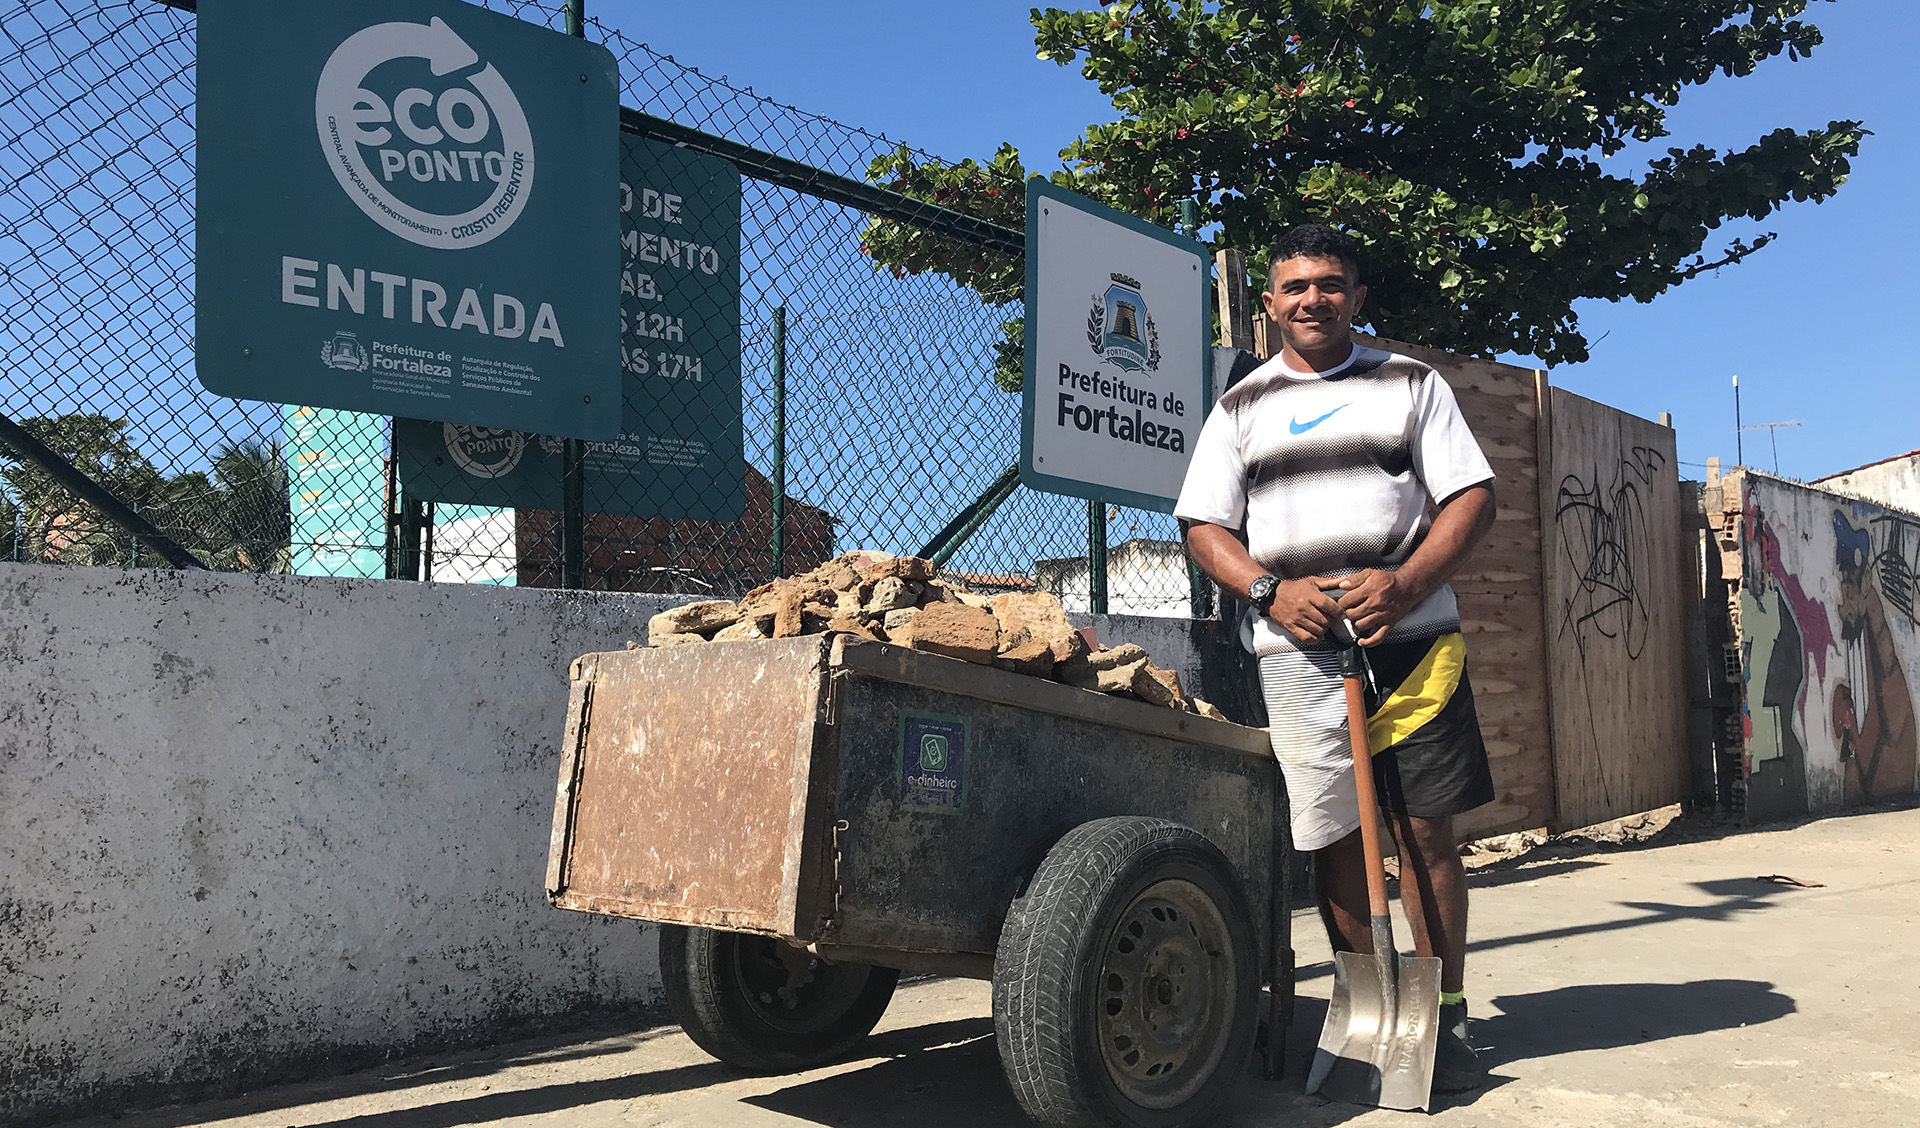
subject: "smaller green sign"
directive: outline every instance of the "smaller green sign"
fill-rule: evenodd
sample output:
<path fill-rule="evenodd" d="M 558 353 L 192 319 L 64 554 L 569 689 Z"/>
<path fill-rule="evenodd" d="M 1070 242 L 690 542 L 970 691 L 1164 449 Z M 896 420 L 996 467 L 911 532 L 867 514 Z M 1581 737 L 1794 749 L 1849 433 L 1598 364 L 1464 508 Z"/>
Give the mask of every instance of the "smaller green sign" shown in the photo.
<path fill-rule="evenodd" d="M 620 192 L 622 426 L 618 438 L 586 445 L 584 493 L 588 512 L 717 521 L 738 520 L 746 504 L 741 392 L 740 275 L 740 172 L 729 162 L 625 134 Z M 468 425 L 397 418 L 394 437 L 402 480 L 411 496 L 431 501 L 556 510 L 561 504 L 564 443 L 558 438 Z"/>
<path fill-rule="evenodd" d="M 386 520 L 385 463 L 387 447 L 386 420 L 378 416 L 321 408 L 289 405 L 283 408 L 290 471 L 291 569 L 297 575 L 378 578 L 385 575 Z"/>
<path fill-rule="evenodd" d="M 907 809 L 954 815 L 966 808 L 969 721 L 963 717 L 903 710 L 900 721 L 898 756 L 901 805 Z"/>

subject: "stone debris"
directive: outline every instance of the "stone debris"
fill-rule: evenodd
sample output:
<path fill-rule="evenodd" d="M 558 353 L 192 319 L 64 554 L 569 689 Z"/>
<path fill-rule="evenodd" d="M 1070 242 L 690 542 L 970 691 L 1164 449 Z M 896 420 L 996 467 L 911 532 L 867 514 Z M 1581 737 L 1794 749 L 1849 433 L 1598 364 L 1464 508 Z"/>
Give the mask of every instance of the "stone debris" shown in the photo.
<path fill-rule="evenodd" d="M 732 624 L 740 617 L 739 605 L 723 600 L 710 600 L 693 603 L 655 615 L 649 622 L 649 645 L 662 645 L 659 639 L 684 634 L 704 634 Z"/>
<path fill-rule="evenodd" d="M 1093 691 L 1136 698 L 1160 706 L 1224 720 L 1218 709 L 1202 700 L 1186 697 L 1176 673 L 1154 666 L 1140 646 L 1129 644 L 1108 648 L 1090 647 L 1087 635 L 1072 626 L 1057 598 L 1045 593 L 978 594 L 956 578 L 943 577 L 929 560 L 874 551 L 846 553 L 808 572 L 761 585 L 738 602 L 708 599 L 664 612 L 649 621 L 648 645 L 655 648 L 835 632 L 1053 680 Z"/>
<path fill-rule="evenodd" d="M 1060 663 L 1056 671 L 1057 679 L 1068 685 L 1107 693 L 1132 692 L 1135 673 L 1148 661 L 1143 649 L 1133 643 L 1120 646 L 1080 654 Z"/>
<path fill-rule="evenodd" d="M 991 611 L 958 603 L 937 602 L 922 607 L 897 641 L 915 649 L 982 664 L 990 664 L 997 655 L 1000 627 Z"/>

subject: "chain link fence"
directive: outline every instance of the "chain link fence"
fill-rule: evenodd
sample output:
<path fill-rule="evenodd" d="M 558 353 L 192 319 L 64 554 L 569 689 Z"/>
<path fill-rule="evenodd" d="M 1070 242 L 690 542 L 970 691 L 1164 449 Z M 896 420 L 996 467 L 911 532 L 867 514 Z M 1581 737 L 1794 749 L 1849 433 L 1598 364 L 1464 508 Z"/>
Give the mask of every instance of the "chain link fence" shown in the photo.
<path fill-rule="evenodd" d="M 195 15 L 155 0 L 29 0 L 0 14 L 0 343 L 4 412 L 215 569 L 553 586 L 561 582 L 561 522 L 554 501 L 564 450 L 558 439 L 219 397 L 203 391 L 193 373 Z M 994 384 L 995 344 L 1017 307 L 992 307 L 943 277 L 878 271 L 861 246 L 872 217 L 858 208 L 751 175 L 712 178 L 713 192 L 679 193 L 677 227 L 652 185 L 628 184 L 623 286 L 631 434 L 587 448 L 583 587 L 731 596 L 854 547 L 913 553 L 929 547 L 983 494 L 1001 501 L 945 561 L 984 590 L 1052 589 L 1077 609 L 1088 606 L 1088 507 L 1021 487 L 992 490 L 1019 453 L 1020 400 Z M 898 142 L 789 107 L 707 76 L 589 19 L 585 32 L 619 59 L 624 106 L 855 181 Z M 0 461 L 0 559 L 49 563 L 156 567 L 162 560 L 27 461 Z M 1107 512 L 1109 609 L 1117 613 L 1187 614 L 1189 584 L 1170 517 L 1116 507 Z M 559 30 L 560 10 L 495 0 L 485 6 Z M 737 206 L 737 252 L 708 238 Z M 730 318 L 738 300 L 738 336 L 689 340 Z"/>

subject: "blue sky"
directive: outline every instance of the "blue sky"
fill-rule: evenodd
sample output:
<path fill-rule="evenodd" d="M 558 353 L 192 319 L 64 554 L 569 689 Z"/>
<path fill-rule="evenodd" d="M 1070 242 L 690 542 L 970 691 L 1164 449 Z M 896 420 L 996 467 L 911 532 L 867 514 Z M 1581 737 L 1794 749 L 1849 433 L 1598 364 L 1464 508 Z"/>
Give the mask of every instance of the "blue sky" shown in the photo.
<path fill-rule="evenodd" d="M 1806 479 L 1920 447 L 1920 355 L 1903 341 L 1920 293 L 1920 219 L 1911 200 L 1920 172 L 1920 103 L 1905 80 L 1920 44 L 1920 5 L 1908 0 L 1839 0 L 1812 4 L 1808 15 L 1828 41 L 1807 60 L 1775 59 L 1746 80 L 1721 78 L 1688 90 L 1670 116 L 1672 137 L 1612 159 L 1642 163 L 1672 144 L 1743 148 L 1776 127 L 1813 128 L 1836 119 L 1859 118 L 1872 130 L 1846 187 L 1825 205 L 1793 204 L 1759 224 L 1728 225 L 1721 235 L 1776 231 L 1780 240 L 1740 266 L 1694 280 L 1647 305 L 1586 302 L 1579 311 L 1594 352 L 1590 362 L 1554 370 L 1554 383 L 1640 415 L 1673 412 L 1683 464 L 1734 456 L 1732 375 L 1741 376 L 1743 413 L 1749 424 L 1799 419 L 1804 426 L 1779 431 L 1779 470 Z M 1026 2 L 977 0 L 965 6 L 847 0 L 828 6 L 741 0 L 724 4 L 668 5 L 648 0 L 588 0 L 591 16 L 678 60 L 787 104 L 893 137 L 949 159 L 988 156 L 1001 140 L 1018 144 L 1031 170 L 1056 167 L 1055 152 L 1090 122 L 1111 119 L 1112 109 L 1077 71 L 1034 59 Z M 1771 469 L 1767 433 L 1747 433 L 1747 461 Z"/>

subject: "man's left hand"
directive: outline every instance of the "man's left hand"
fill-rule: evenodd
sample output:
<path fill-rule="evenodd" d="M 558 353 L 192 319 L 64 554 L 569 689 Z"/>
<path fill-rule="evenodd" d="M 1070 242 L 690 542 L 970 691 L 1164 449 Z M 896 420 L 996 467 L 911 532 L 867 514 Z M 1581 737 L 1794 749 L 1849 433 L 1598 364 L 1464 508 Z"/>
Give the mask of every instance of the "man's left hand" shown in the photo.
<path fill-rule="evenodd" d="M 1337 602 L 1343 613 L 1352 622 L 1363 646 L 1372 646 L 1383 640 L 1390 629 L 1417 605 L 1423 596 L 1396 572 L 1378 569 L 1366 569 L 1341 579 L 1339 587 L 1346 592 Z"/>

